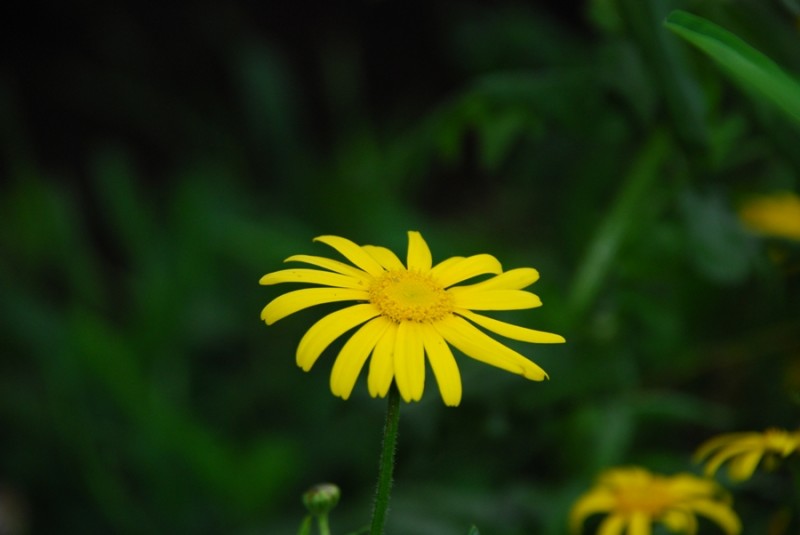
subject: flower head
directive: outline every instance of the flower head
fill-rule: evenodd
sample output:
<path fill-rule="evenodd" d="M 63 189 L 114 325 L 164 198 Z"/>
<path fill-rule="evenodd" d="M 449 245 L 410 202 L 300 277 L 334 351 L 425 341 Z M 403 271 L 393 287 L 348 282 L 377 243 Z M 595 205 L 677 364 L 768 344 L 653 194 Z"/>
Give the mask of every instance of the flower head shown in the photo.
<path fill-rule="evenodd" d="M 741 532 L 740 521 L 732 509 L 730 501 L 719 486 L 712 481 L 686 473 L 673 476 L 664 476 L 653 474 L 640 467 L 613 468 L 601 474 L 595 487 L 580 497 L 573 506 L 570 515 L 570 528 L 573 533 L 579 533 L 584 520 L 592 514 L 609 513 L 599 526 L 598 533 L 605 535 L 650 535 L 653 522 L 659 522 L 672 532 L 693 535 L 697 530 L 697 515 L 704 516 L 717 524 L 729 535 L 735 535 Z"/>
<path fill-rule="evenodd" d="M 294 268 L 269 273 L 260 279 L 262 286 L 292 281 L 319 286 L 291 291 L 272 300 L 262 311 L 261 318 L 269 325 L 297 311 L 319 304 L 350 301 L 355 303 L 323 317 L 310 328 L 300 341 L 296 355 L 297 364 L 307 372 L 327 347 L 346 332 L 360 326 L 344 344 L 333 366 L 330 383 L 333 394 L 346 399 L 350 396 L 359 373 L 369 358 L 368 388 L 371 395 L 385 397 L 393 381 L 406 402 L 421 400 L 424 388 L 426 354 L 445 405 L 456 406 L 461 402 L 462 390 L 459 370 L 449 346 L 453 346 L 469 357 L 536 381 L 548 377 L 539 366 L 487 334 L 477 326 L 510 339 L 540 343 L 560 343 L 565 341 L 560 335 L 529 329 L 490 318 L 474 311 L 528 309 L 542 305 L 538 296 L 522 289 L 538 280 L 538 272 L 532 268 L 518 268 L 503 272 L 499 261 L 489 254 L 449 258 L 433 266 L 431 252 L 419 232 L 408 232 L 409 243 L 405 265 L 389 248 L 367 245 L 361 246 L 343 237 L 323 236 L 314 239 L 333 248 L 351 264 L 323 257 L 304 255 L 291 256 L 285 261 L 306 263 L 321 269 Z M 465 285 L 458 284 L 482 275 L 492 275 L 485 280 Z"/>
<path fill-rule="evenodd" d="M 696 460 L 701 461 L 705 459 L 705 473 L 710 476 L 714 474 L 724 462 L 729 461 L 728 473 L 732 481 L 743 481 L 751 477 L 762 458 L 772 463 L 778 458 L 785 458 L 800 449 L 800 431 L 791 432 L 775 428 L 766 430 L 762 433 L 756 432 L 746 432 L 725 434 L 712 438 L 700 446 L 695 454 Z"/>
<path fill-rule="evenodd" d="M 783 192 L 770 195 L 755 197 L 746 202 L 739 210 L 739 217 L 747 228 L 758 234 L 796 240 L 800 240 L 800 196 L 789 192 Z"/>
<path fill-rule="evenodd" d="M 304 493 L 302 497 L 302 501 L 310 513 L 314 516 L 320 516 L 327 515 L 338 503 L 341 495 L 341 491 L 337 485 L 330 483 L 323 483 L 314 486 Z"/>

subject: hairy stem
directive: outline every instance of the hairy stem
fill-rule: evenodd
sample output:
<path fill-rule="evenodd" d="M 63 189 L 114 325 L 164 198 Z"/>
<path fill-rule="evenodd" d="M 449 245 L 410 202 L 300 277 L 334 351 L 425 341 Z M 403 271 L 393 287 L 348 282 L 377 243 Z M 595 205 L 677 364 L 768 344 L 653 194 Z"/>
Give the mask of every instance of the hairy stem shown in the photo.
<path fill-rule="evenodd" d="M 400 398 L 396 385 L 392 384 L 388 396 L 388 403 L 384 430 L 382 450 L 379 463 L 379 472 L 371 526 L 370 535 L 383 535 L 385 520 L 388 508 L 390 494 L 393 478 L 394 459 L 398 433 Z"/>

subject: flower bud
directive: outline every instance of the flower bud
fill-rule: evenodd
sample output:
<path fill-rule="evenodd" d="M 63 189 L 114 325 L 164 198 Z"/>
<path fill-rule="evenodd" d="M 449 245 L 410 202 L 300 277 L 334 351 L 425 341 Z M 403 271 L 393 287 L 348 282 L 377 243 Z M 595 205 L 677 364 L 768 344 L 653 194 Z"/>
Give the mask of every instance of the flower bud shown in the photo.
<path fill-rule="evenodd" d="M 333 509 L 338 503 L 340 496 L 340 489 L 335 484 L 329 483 L 322 483 L 314 486 L 304 493 L 302 498 L 304 504 L 311 514 L 315 516 L 325 515 Z"/>

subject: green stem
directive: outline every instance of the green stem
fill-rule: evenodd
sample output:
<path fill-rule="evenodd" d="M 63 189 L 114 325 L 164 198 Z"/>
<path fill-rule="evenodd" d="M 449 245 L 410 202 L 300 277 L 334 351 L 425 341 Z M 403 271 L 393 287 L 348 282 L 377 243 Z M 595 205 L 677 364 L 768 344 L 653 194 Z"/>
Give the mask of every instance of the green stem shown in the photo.
<path fill-rule="evenodd" d="M 371 526 L 370 535 L 382 535 L 389 502 L 389 497 L 392 484 L 392 477 L 394 465 L 394 458 L 397 440 L 399 419 L 400 397 L 396 385 L 393 384 L 388 393 L 388 403 L 384 430 L 383 443 L 379 464 L 379 472 Z"/>
<path fill-rule="evenodd" d="M 320 535 L 331 535 L 328 519 L 328 514 L 323 514 L 317 517 L 318 523 L 318 528 Z"/>

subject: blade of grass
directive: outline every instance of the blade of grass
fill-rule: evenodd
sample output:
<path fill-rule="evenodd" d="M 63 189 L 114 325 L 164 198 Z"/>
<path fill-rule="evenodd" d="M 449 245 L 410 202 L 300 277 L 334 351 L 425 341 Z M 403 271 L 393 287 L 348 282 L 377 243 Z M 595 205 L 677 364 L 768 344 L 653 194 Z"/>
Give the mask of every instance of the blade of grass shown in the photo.
<path fill-rule="evenodd" d="M 577 323 L 592 303 L 616 256 L 622 240 L 636 222 L 639 207 L 645 205 L 645 196 L 655 181 L 670 149 L 670 145 L 664 132 L 657 131 L 650 138 L 633 164 L 617 197 L 610 211 L 593 238 L 575 276 L 570 295 L 571 320 Z"/>
<path fill-rule="evenodd" d="M 675 11 L 668 16 L 665 22 L 666 27 L 707 54 L 740 85 L 750 92 L 772 101 L 788 116 L 800 124 L 800 84 L 771 59 L 752 47 L 734 34 L 701 17 L 682 11 Z"/>

